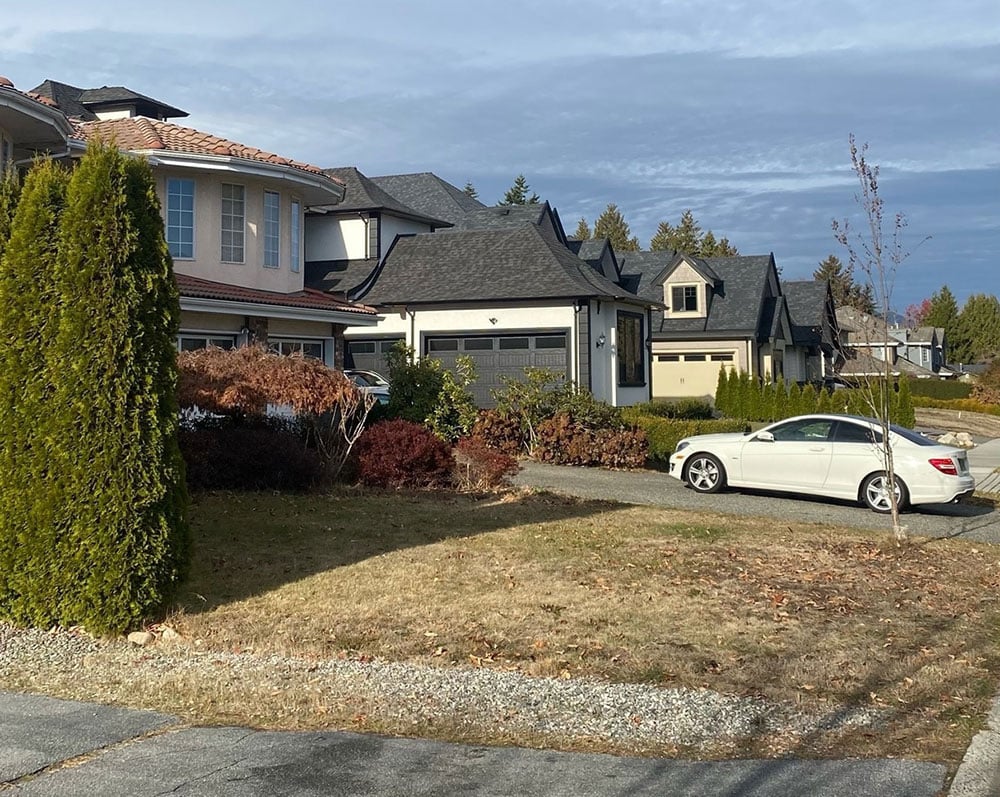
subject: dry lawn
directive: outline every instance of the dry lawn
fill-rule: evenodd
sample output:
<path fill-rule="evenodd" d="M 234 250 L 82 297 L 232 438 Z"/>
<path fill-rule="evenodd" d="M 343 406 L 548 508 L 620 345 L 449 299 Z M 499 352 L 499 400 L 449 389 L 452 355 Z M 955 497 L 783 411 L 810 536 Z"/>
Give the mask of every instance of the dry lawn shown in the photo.
<path fill-rule="evenodd" d="M 531 675 L 594 676 L 610 680 L 696 687 L 798 702 L 813 707 L 871 705 L 892 709 L 895 718 L 885 733 L 811 741 L 812 753 L 903 755 L 958 760 L 981 721 L 1000 680 L 1000 549 L 958 541 L 918 540 L 898 550 L 880 537 L 818 525 L 785 526 L 766 521 L 532 496 L 481 500 L 459 496 L 342 493 L 328 497 L 213 495 L 195 502 L 196 560 L 173 626 L 204 649 L 282 653 L 303 657 L 355 656 L 429 663 L 515 668 Z"/>

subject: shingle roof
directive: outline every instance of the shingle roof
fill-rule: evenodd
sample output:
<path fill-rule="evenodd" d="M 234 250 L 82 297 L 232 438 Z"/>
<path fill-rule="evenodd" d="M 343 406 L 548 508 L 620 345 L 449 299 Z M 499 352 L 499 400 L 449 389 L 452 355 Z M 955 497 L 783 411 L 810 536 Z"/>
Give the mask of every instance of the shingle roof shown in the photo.
<path fill-rule="evenodd" d="M 821 344 L 830 284 L 825 280 L 782 281 L 782 291 L 787 303 L 791 320 L 793 342 L 798 345 L 817 346 Z"/>
<path fill-rule="evenodd" d="M 155 99 L 122 86 L 105 86 L 98 88 L 85 89 L 47 79 L 32 91 L 51 99 L 69 117 L 75 117 L 87 121 L 92 121 L 98 119 L 92 109 L 107 105 L 134 104 L 142 116 L 167 117 L 187 117 L 188 113 Z"/>
<path fill-rule="evenodd" d="M 348 302 L 317 290 L 307 289 L 291 293 L 274 292 L 209 281 L 184 274 L 175 273 L 180 295 L 186 297 L 242 302 L 253 304 L 283 306 L 310 309 L 326 310 L 364 315 L 374 315 L 375 311 L 367 306 Z"/>
<path fill-rule="evenodd" d="M 485 208 L 484 204 L 466 194 L 467 193 L 430 172 L 372 177 L 371 181 L 401 202 L 423 214 L 435 218 L 457 223 L 469 212 Z"/>
<path fill-rule="evenodd" d="M 363 174 L 355 167 L 324 168 L 324 173 L 344 184 L 346 188 L 344 201 L 338 204 L 337 211 L 387 210 L 398 216 L 425 222 L 434 227 L 446 227 L 451 226 L 450 222 L 427 215 L 407 205 L 384 190 Z"/>
<path fill-rule="evenodd" d="M 639 304 L 644 302 L 598 274 L 569 250 L 543 233 L 539 227 L 527 224 L 511 229 L 435 233 L 399 238 L 385 259 L 373 287 L 360 298 L 373 305 L 477 301 L 499 301 L 558 298 L 563 299 L 592 297 L 617 298 Z"/>
<path fill-rule="evenodd" d="M 201 155 L 233 157 L 292 168 L 318 175 L 325 175 L 319 167 L 293 160 L 190 128 L 142 116 L 75 123 L 78 132 L 84 139 L 98 139 L 109 142 L 114 141 L 119 148 L 136 151 L 158 150 Z"/>
<path fill-rule="evenodd" d="M 359 259 L 351 260 L 344 259 L 340 260 L 307 261 L 305 265 L 305 285 L 317 290 L 346 294 L 362 285 L 375 269 L 378 264 L 377 259 Z"/>
<path fill-rule="evenodd" d="M 454 230 L 495 229 L 508 229 L 526 224 L 540 224 L 549 209 L 547 204 L 508 205 L 486 207 L 467 212 L 460 220 L 455 223 Z"/>

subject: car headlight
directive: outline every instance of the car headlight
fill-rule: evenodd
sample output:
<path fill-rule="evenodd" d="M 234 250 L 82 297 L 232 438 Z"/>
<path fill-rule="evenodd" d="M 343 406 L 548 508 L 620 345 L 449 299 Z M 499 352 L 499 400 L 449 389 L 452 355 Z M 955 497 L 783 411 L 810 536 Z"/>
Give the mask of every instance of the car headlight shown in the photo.
<path fill-rule="evenodd" d="M 674 453 L 677 453 L 683 450 L 689 446 L 689 442 L 686 440 L 680 440 L 677 445 Z"/>

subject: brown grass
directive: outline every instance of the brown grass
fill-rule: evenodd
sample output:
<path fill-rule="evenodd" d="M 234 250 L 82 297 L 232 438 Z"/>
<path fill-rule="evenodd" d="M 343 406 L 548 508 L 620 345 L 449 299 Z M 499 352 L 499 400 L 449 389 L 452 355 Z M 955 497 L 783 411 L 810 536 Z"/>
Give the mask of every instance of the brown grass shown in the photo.
<path fill-rule="evenodd" d="M 512 668 L 534 675 L 584 676 L 757 695 L 814 708 L 872 705 L 892 710 L 890 725 L 878 734 L 855 732 L 777 744 L 774 739 L 750 741 L 740 753 L 794 752 L 807 755 L 895 755 L 957 762 L 987 710 L 1000 673 L 1000 550 L 987 545 L 945 540 L 917 540 L 897 550 L 885 537 L 819 525 L 801 525 L 526 495 L 501 498 L 344 492 L 327 497 L 202 495 L 193 506 L 196 541 L 194 566 L 177 611 L 168 621 L 199 651 L 277 653 L 305 658 L 368 657 L 450 666 L 456 664 Z M 220 721 L 289 727 L 358 726 L 356 706 L 312 707 L 308 694 L 283 695 L 267 686 L 186 683 L 179 673 L 158 707 Z M 469 734 L 440 727 L 416 731 L 452 738 Z M 368 717 L 362 726 L 395 732 L 402 730 Z M 520 741 L 492 739 L 484 729 L 478 741 Z"/>

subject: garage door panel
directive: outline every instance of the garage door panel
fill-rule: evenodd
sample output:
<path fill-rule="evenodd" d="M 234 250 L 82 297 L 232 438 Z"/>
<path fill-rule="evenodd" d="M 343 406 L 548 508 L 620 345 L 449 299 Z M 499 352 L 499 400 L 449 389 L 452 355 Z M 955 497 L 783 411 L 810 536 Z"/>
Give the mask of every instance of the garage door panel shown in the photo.
<path fill-rule="evenodd" d="M 403 337 L 394 337 L 392 338 L 379 338 L 349 339 L 345 340 L 346 350 L 349 355 L 347 367 L 352 367 L 359 370 L 373 370 L 388 377 L 388 366 L 387 355 L 395 345 L 403 341 Z"/>
<path fill-rule="evenodd" d="M 652 384 L 654 397 L 670 398 L 714 396 L 721 366 L 733 367 L 735 362 L 735 353 L 682 353 L 658 354 L 654 355 L 652 366 Z"/>

